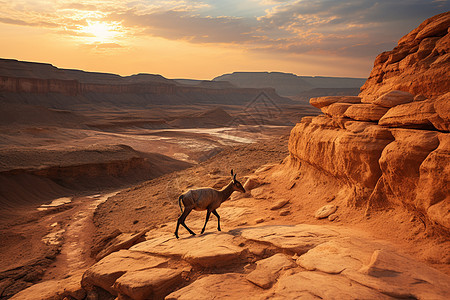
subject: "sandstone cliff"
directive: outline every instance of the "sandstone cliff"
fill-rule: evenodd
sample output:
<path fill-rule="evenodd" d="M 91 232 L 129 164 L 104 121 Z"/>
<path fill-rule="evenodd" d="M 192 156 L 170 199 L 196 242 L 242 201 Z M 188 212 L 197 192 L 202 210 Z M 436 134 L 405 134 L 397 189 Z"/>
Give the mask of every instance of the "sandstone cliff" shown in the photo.
<path fill-rule="evenodd" d="M 381 53 L 375 60 L 373 68 L 368 79 L 361 89 L 362 91 L 360 95 L 365 103 L 370 103 L 383 94 L 392 90 L 400 90 L 409 92 L 415 95 L 423 95 L 428 98 L 433 97 L 447 93 L 450 88 L 450 83 L 448 75 L 448 71 L 450 67 L 450 37 L 449 28 L 450 24 L 449 11 L 435 16 L 426 20 L 415 29 L 400 39 L 397 45 L 393 50 Z"/>
<path fill-rule="evenodd" d="M 362 88 L 359 97 L 345 97 L 341 96 L 312 98 L 309 102 L 325 114 L 315 117 L 306 117 L 292 130 L 289 143 L 289 166 L 304 173 L 312 173 L 324 177 L 328 185 L 334 189 L 338 186 L 337 198 L 351 205 L 364 206 L 369 210 L 394 205 L 401 205 L 413 212 L 427 225 L 450 230 L 450 133 L 450 84 L 448 73 L 450 66 L 450 13 L 446 12 L 429 19 L 400 40 L 398 46 L 391 51 L 382 53 L 377 57 L 371 74 Z"/>

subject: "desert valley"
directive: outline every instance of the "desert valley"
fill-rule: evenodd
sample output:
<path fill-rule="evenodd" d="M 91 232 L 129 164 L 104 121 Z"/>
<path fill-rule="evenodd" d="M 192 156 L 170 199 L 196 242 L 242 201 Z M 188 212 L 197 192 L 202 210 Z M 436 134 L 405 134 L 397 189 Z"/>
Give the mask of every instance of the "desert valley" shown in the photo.
<path fill-rule="evenodd" d="M 0 299 L 243 299 L 447 299 L 450 292 L 450 12 L 429 18 L 401 38 L 396 47 L 377 56 L 368 78 L 301 76 L 279 72 L 237 72 L 221 75 L 211 80 L 169 79 L 160 75 L 142 74 L 127 76 L 61 68 L 43 63 L 0 58 Z M 217 230 L 217 216 L 211 216 L 203 234 L 206 211 L 193 211 L 185 220 L 196 236 L 180 226 L 178 240 L 174 234 L 180 212 L 179 196 L 191 189 L 202 187 L 222 188 L 232 181 L 231 168 L 245 189 L 245 193 L 234 192 L 218 209 L 221 231 Z"/>

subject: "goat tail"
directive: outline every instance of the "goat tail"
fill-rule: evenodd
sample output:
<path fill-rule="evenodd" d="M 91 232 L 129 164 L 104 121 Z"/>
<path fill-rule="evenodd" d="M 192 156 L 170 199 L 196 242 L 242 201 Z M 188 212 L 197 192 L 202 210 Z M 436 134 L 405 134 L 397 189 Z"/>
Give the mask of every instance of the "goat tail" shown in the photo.
<path fill-rule="evenodd" d="M 183 195 L 180 195 L 179 199 L 178 197 L 178 202 L 181 212 L 182 214 L 183 212 L 183 210 L 181 204 L 181 200 L 183 199 Z"/>

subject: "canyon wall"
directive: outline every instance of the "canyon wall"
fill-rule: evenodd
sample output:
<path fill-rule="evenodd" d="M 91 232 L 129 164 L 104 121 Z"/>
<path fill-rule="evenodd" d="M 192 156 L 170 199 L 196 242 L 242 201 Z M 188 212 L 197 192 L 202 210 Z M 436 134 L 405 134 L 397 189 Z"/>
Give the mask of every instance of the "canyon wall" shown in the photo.
<path fill-rule="evenodd" d="M 18 207 L 42 203 L 71 193 L 75 190 L 96 190 L 104 188 L 115 188 L 158 177 L 164 174 L 191 167 L 190 163 L 176 160 L 164 155 L 155 153 L 141 153 L 126 145 L 109 145 L 105 146 L 93 145 L 87 148 L 62 150 L 26 149 L 17 148 L 0 150 L 0 186 L 9 188 L 0 188 L 0 211 L 13 210 Z"/>
<path fill-rule="evenodd" d="M 450 83 L 448 75 L 450 68 L 450 12 L 431 17 L 400 40 L 398 46 L 391 51 L 380 54 L 375 61 L 371 74 L 364 85 L 359 96 L 336 96 L 313 98 L 309 102 L 325 114 L 315 117 L 306 117 L 292 129 L 289 144 L 290 156 L 288 166 L 302 172 L 312 171 L 327 179 L 329 187 L 324 188 L 335 190 L 338 184 L 340 191 L 336 196 L 349 205 L 366 207 L 368 211 L 399 205 L 408 209 L 429 226 L 450 231 Z"/>
<path fill-rule="evenodd" d="M 158 104 L 169 104 L 173 105 L 198 103 L 223 104 L 246 104 L 254 99 L 263 92 L 270 96 L 273 101 L 280 103 L 291 103 L 292 101 L 277 94 L 273 88 L 240 88 L 221 82 L 202 82 L 197 86 L 183 84 L 173 80 L 167 79 L 159 75 L 141 74 L 124 77 L 118 76 L 120 75 L 59 69 L 49 64 L 33 63 L 4 59 L 0 59 L 0 102 L 40 105 L 53 108 L 70 109 L 75 109 L 78 104 L 90 104 L 99 105 L 103 103 L 121 106 L 142 106 Z"/>

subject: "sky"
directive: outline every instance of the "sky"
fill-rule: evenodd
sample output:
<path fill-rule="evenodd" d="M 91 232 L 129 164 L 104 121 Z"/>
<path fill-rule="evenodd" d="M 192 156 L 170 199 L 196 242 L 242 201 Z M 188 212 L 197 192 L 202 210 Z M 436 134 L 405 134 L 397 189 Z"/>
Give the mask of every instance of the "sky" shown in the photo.
<path fill-rule="evenodd" d="M 376 55 L 395 47 L 399 39 L 429 17 L 450 10 L 450 0 L 204 0 L 107 0 L 103 1 L 83 0 L 0 0 L 0 57 L 28 61 L 51 63 L 57 67 L 128 75 L 140 73 L 160 74 L 168 78 L 210 79 L 223 74 L 238 71 L 276 71 L 308 76 L 327 76 L 368 77 Z"/>

